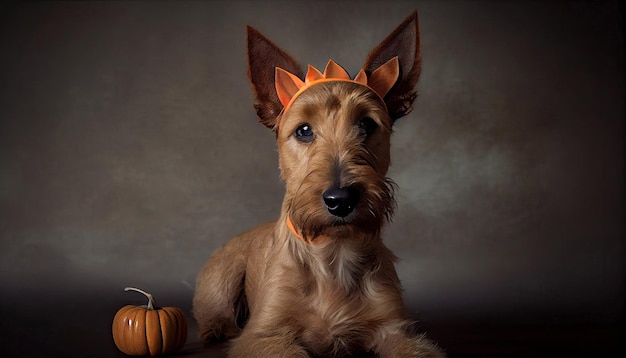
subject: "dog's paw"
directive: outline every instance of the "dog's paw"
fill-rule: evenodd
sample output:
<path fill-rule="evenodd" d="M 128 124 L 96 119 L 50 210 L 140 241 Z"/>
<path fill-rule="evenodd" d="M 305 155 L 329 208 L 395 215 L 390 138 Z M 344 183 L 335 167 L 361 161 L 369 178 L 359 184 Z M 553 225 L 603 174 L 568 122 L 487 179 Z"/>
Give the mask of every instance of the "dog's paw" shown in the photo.
<path fill-rule="evenodd" d="M 446 357 L 445 353 L 432 341 L 428 339 L 422 334 L 414 339 L 415 348 L 411 357 L 428 358 L 442 358 Z"/>
<path fill-rule="evenodd" d="M 226 340 L 237 336 L 241 332 L 240 328 L 233 324 L 231 319 L 226 318 L 215 318 L 208 322 L 198 322 L 198 326 L 201 340 L 205 345 Z"/>
<path fill-rule="evenodd" d="M 425 335 L 412 336 L 408 336 L 404 334 L 394 334 L 386 337 L 379 344 L 376 350 L 381 358 L 411 357 L 412 358 L 442 358 L 446 357 L 445 353 L 432 341 L 426 338 Z"/>
<path fill-rule="evenodd" d="M 261 337 L 253 335 L 245 335 L 245 334 L 232 341 L 227 355 L 232 358 L 264 358 L 268 357 L 285 358 L 310 358 L 305 349 L 285 337 L 279 336 L 269 336 Z"/>

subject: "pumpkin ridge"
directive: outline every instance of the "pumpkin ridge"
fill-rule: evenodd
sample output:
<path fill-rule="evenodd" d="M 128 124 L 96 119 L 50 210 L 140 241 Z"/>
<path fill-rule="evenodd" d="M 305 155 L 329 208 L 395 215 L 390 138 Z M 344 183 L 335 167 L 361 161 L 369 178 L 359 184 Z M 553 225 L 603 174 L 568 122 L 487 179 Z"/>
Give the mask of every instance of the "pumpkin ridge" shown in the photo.
<path fill-rule="evenodd" d="M 178 329 L 176 320 L 171 318 L 169 313 L 165 306 L 165 308 L 159 310 L 159 315 L 160 325 L 162 340 L 162 352 L 165 353 L 171 352 L 173 348 L 173 342 L 172 335 L 169 330 L 174 329 L 174 333 Z M 170 327 L 173 325 L 175 327 Z"/>
<path fill-rule="evenodd" d="M 132 329 L 128 330 L 127 340 L 127 344 L 133 347 L 133 355 L 143 355 L 149 352 L 149 347 L 147 339 L 145 335 L 146 329 L 146 320 L 145 309 L 139 308 L 132 311 L 136 312 L 131 324 Z M 135 343 L 134 335 L 135 336 L 137 332 L 144 332 L 143 337 L 144 339 L 140 342 Z M 140 348 L 139 343 L 142 343 Z"/>
<path fill-rule="evenodd" d="M 181 310 L 172 307 L 171 313 L 176 317 L 177 326 L 179 324 L 181 325 L 178 327 L 175 344 L 175 351 L 181 349 L 184 345 L 186 341 L 187 337 L 187 325 L 185 316 Z"/>
<path fill-rule="evenodd" d="M 161 327 L 159 319 L 159 310 L 147 310 L 146 313 L 146 336 L 149 349 L 150 355 L 154 356 L 158 355 L 162 353 L 162 349 L 163 341 L 161 334 Z"/>
<path fill-rule="evenodd" d="M 113 331 L 113 335 L 114 341 L 118 347 L 127 347 L 127 331 L 131 329 L 128 323 L 129 319 L 129 315 L 134 306 L 130 305 L 126 305 L 119 310 L 116 315 L 114 319 Z"/>
<path fill-rule="evenodd" d="M 117 313 L 114 319 L 114 323 L 112 328 L 114 341 L 118 347 L 126 347 L 126 338 L 125 333 L 128 328 L 128 313 L 133 306 L 131 305 L 127 305 L 120 309 Z"/>

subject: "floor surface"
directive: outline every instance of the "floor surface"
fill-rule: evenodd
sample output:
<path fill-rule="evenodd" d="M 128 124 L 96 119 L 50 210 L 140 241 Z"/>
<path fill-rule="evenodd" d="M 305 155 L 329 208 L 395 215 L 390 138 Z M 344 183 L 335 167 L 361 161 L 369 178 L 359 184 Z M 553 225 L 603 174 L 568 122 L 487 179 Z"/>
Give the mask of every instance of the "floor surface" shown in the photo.
<path fill-rule="evenodd" d="M 624 327 L 616 324 L 566 324 L 562 323 L 526 324 L 507 322 L 485 324 L 478 322 L 451 322 L 422 322 L 421 327 L 447 351 L 449 357 L 586 357 L 615 357 L 624 354 Z M 2 310 L 0 324 L 0 349 L 4 356 L 17 357 L 126 357 L 114 345 L 111 333 L 111 322 L 117 307 L 103 307 L 97 304 L 93 305 L 68 303 L 55 306 L 45 306 L 29 305 L 30 309 L 16 304 L 15 310 Z M 198 338 L 198 332 L 194 321 L 188 317 L 189 333 L 187 342 L 183 349 L 173 356 L 190 357 L 225 357 L 225 343 L 204 348 Z"/>

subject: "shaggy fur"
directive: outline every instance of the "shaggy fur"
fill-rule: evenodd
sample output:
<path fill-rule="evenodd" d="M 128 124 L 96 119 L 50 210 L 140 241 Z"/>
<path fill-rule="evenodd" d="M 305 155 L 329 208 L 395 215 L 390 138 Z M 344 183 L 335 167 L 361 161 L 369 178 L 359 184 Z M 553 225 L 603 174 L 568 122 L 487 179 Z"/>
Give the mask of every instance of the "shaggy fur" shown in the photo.
<path fill-rule="evenodd" d="M 386 176 L 390 161 L 390 137 L 395 119 L 409 112 L 415 95 L 414 88 L 419 76 L 420 56 L 417 16 L 414 12 L 369 55 L 364 68 L 369 73 L 394 56 L 399 56 L 401 77 L 383 101 L 367 87 L 349 82 L 328 82 L 313 86 L 302 93 L 284 114 L 274 87 L 274 70 L 277 65 L 302 77 L 302 71 L 294 60 L 255 30 L 248 27 L 249 74 L 257 101 L 255 106 L 261 122 L 275 131 L 278 145 L 281 176 L 287 187 L 278 221 L 260 226 L 233 239 L 213 255 L 198 276 L 193 308 L 203 342 L 230 338 L 229 356 L 234 357 L 340 357 L 361 352 L 371 352 L 383 357 L 442 357 L 442 353 L 435 344 L 412 331 L 403 302 L 400 283 L 394 268 L 394 256 L 381 240 L 380 231 L 394 212 L 394 184 Z M 356 204 L 348 213 L 334 214 L 322 197 L 329 188 L 349 188 Z M 303 124 L 307 124 L 313 133 L 309 141 L 299 140 L 296 134 Z M 300 235 L 310 242 L 298 238 L 287 226 L 288 217 Z"/>

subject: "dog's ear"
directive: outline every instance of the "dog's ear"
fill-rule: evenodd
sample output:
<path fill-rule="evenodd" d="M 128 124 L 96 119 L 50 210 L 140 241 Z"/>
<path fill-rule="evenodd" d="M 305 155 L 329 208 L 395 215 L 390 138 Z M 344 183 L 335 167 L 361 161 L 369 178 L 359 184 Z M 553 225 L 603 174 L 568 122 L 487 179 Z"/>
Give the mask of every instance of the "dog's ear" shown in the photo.
<path fill-rule="evenodd" d="M 277 117 L 283 108 L 283 104 L 280 102 L 275 85 L 276 68 L 279 67 L 298 76 L 299 78 L 303 79 L 303 74 L 302 70 L 295 60 L 252 27 L 248 26 L 247 31 L 248 57 L 248 74 L 255 96 L 256 101 L 254 107 L 261 123 L 270 128 L 274 129 Z"/>
<path fill-rule="evenodd" d="M 397 28 L 374 49 L 368 56 L 363 67 L 368 77 L 377 69 L 392 59 L 397 56 L 399 64 L 399 72 L 398 80 L 384 97 L 389 113 L 393 121 L 409 113 L 412 109 L 412 104 L 418 94 L 415 88 L 419 78 L 421 69 L 421 49 L 419 27 L 417 11 L 414 11 L 411 15 L 406 18 Z"/>

